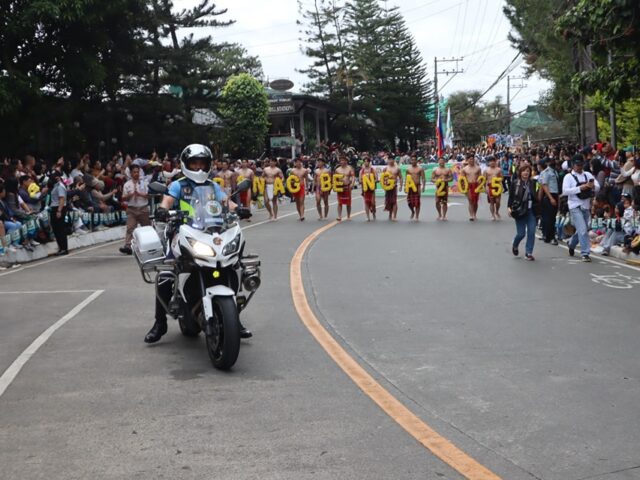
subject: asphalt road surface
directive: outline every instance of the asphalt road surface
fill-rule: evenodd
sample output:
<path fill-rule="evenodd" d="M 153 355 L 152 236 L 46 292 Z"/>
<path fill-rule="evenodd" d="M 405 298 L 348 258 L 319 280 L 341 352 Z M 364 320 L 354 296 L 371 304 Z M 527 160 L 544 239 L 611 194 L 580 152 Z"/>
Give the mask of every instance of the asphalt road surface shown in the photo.
<path fill-rule="evenodd" d="M 213 370 L 201 339 L 184 339 L 174 321 L 160 343 L 149 346 L 141 341 L 153 322 L 153 290 L 141 280 L 134 259 L 118 254 L 116 243 L 0 273 L 0 374 L 18 358 L 25 364 L 0 393 L 0 478 L 13 479 L 461 479 L 461 461 L 444 461 L 406 432 L 389 413 L 377 405 L 341 369 L 307 330 L 293 305 L 289 270 L 294 252 L 307 237 L 323 225 L 309 208 L 306 222 L 299 222 L 288 204 L 280 221 L 263 223 L 264 213 L 257 214 L 246 233 L 249 249 L 263 258 L 263 285 L 242 318 L 255 336 L 242 344 L 239 361 L 229 374 Z M 315 316 L 351 357 L 422 422 L 498 478 L 559 480 L 640 479 L 640 271 L 610 260 L 584 264 L 569 258 L 565 249 L 536 243 L 536 263 L 511 256 L 510 244 L 515 229 L 512 221 L 490 222 L 484 206 L 476 223 L 468 222 L 463 199 L 451 197 L 450 222 L 436 222 L 431 198 L 423 201 L 423 222 L 409 224 L 407 204 L 401 203 L 399 223 L 388 223 L 380 211 L 377 223 L 366 223 L 363 215 L 330 228 L 316 239 L 303 258 L 302 275 L 307 298 Z M 53 324 L 39 350 L 24 356 L 25 349 Z M 353 210 L 362 210 L 359 198 Z"/>

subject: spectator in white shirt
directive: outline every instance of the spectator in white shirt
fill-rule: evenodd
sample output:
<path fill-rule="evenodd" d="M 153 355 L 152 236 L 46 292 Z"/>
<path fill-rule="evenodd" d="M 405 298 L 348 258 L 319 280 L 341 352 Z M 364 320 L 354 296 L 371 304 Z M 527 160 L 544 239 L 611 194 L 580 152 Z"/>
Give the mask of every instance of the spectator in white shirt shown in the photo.
<path fill-rule="evenodd" d="M 141 168 L 136 164 L 131 164 L 130 169 L 131 179 L 126 182 L 123 187 L 123 191 L 122 200 L 127 202 L 127 217 L 125 245 L 119 249 L 122 254 L 132 255 L 131 244 L 132 236 L 133 232 L 138 225 L 145 226 L 150 225 L 148 202 L 148 187 L 145 181 L 141 177 Z"/>
<path fill-rule="evenodd" d="M 599 190 L 600 186 L 591 173 L 584 171 L 584 159 L 582 155 L 578 154 L 572 158 L 572 171 L 565 176 L 563 182 L 562 195 L 568 197 L 568 205 L 571 221 L 573 225 L 576 229 L 576 233 L 572 236 L 568 244 L 570 257 L 574 255 L 577 244 L 580 243 L 582 260 L 586 262 L 590 262 L 591 244 L 588 233 L 591 220 L 591 203 L 592 199 Z"/>

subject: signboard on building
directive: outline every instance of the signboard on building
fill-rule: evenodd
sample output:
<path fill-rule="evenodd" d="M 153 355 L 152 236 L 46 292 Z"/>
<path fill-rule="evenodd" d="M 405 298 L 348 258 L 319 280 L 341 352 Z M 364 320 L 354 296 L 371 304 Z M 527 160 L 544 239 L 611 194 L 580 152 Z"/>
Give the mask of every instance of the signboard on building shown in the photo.
<path fill-rule="evenodd" d="M 272 90 L 284 91 L 291 90 L 289 89 L 293 88 L 294 84 L 291 80 L 287 79 L 278 79 L 269 83 L 270 88 L 274 89 Z"/>
<path fill-rule="evenodd" d="M 289 148 L 296 145 L 295 138 L 290 136 L 282 136 L 278 137 L 271 137 L 270 142 L 271 148 Z"/>
<path fill-rule="evenodd" d="M 291 95 L 277 95 L 269 98 L 269 115 L 276 115 L 295 114 L 295 108 L 293 100 Z"/>

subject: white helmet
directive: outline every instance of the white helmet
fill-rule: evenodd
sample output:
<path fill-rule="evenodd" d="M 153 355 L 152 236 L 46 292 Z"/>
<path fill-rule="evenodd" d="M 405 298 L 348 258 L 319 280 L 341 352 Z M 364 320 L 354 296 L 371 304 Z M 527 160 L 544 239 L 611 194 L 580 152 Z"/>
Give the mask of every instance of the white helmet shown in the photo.
<path fill-rule="evenodd" d="M 208 147 L 200 144 L 190 144 L 182 152 L 180 156 L 181 169 L 184 175 L 198 184 L 202 184 L 208 179 L 213 159 L 212 153 Z M 190 167 L 191 162 L 196 159 L 203 160 L 206 162 L 204 170 L 192 170 Z"/>

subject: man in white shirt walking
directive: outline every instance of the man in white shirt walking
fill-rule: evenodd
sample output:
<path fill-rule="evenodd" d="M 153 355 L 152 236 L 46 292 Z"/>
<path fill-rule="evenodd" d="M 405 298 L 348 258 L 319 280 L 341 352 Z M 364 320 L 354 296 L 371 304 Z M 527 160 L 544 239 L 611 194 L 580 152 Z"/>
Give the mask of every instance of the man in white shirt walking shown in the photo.
<path fill-rule="evenodd" d="M 145 181 L 141 179 L 140 170 L 140 166 L 136 164 L 131 164 L 130 169 L 131 179 L 124 183 L 122 199 L 127 202 L 127 217 L 125 245 L 119 249 L 121 253 L 132 255 L 131 244 L 132 234 L 137 225 L 146 226 L 150 225 L 148 202 L 148 187 Z"/>
<path fill-rule="evenodd" d="M 584 158 L 579 153 L 572 158 L 572 171 L 567 174 L 563 180 L 562 195 L 568 197 L 568 205 L 572 224 L 576 228 L 576 232 L 570 239 L 568 244 L 570 257 L 574 255 L 577 244 L 580 243 L 582 260 L 586 262 L 590 262 L 591 244 L 588 233 L 591 220 L 591 205 L 592 199 L 599 190 L 600 186 L 591 173 L 584 171 Z"/>

